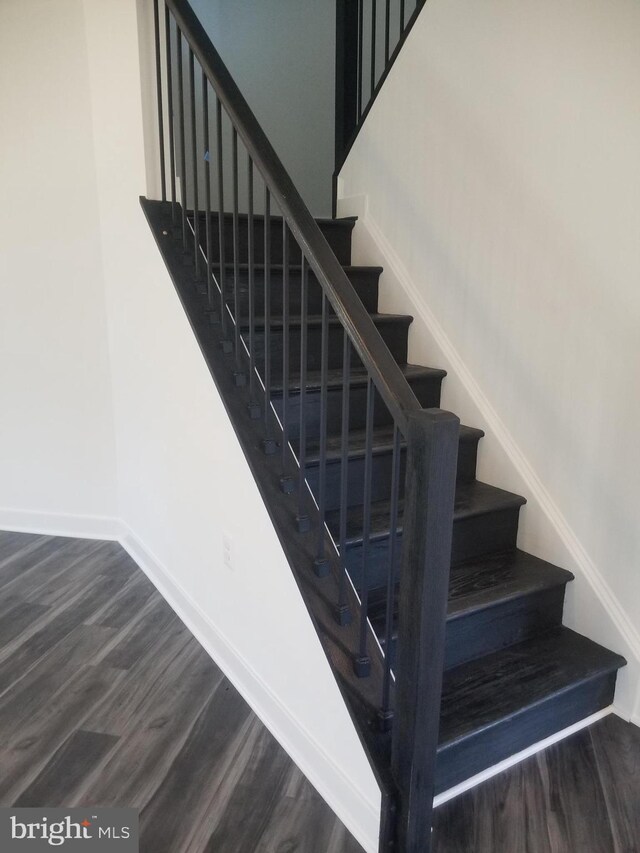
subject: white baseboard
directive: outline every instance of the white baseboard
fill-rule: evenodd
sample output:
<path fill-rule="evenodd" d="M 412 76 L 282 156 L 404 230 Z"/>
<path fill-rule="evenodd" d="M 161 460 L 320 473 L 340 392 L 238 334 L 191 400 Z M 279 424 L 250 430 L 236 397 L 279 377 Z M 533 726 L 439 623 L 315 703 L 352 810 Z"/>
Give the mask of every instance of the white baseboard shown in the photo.
<path fill-rule="evenodd" d="M 44 535 L 105 540 L 117 540 L 120 536 L 121 525 L 119 520 L 114 517 L 44 512 L 0 508 L 0 529 L 8 531 Z"/>
<path fill-rule="evenodd" d="M 126 525 L 122 525 L 121 544 L 204 648 L 241 694 L 311 783 L 368 853 L 378 853 L 378 836 L 371 833 L 371 827 L 378 827 L 380 805 L 366 800 L 356 786 L 326 753 L 322 747 L 281 702 L 259 675 L 209 619 L 199 606 L 174 579 L 160 562 Z"/>
<path fill-rule="evenodd" d="M 491 767 L 479 773 L 435 797 L 434 804 L 436 808 L 514 766 L 554 744 L 563 740 L 609 715 L 613 712 L 613 705 L 608 707 L 560 731 L 549 737 L 538 742 Z"/>

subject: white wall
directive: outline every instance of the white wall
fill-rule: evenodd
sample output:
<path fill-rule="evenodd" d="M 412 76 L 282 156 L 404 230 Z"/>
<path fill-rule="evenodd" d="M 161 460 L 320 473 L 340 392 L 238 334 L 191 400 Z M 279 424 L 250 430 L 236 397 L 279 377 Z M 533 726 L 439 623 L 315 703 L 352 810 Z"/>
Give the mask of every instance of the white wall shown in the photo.
<path fill-rule="evenodd" d="M 431 0 L 426 5 L 341 173 L 342 213 L 367 210 L 356 231 L 357 260 L 387 264 L 382 286 L 385 307 L 417 313 L 410 343 L 411 359 L 449 368 L 442 405 L 489 431 L 481 449 L 479 476 L 527 495 L 530 504 L 523 512 L 521 545 L 578 573 L 568 595 L 567 623 L 629 656 L 630 665 L 620 678 L 618 708 L 632 715 L 640 669 L 640 442 L 636 439 L 640 417 L 640 156 L 640 5 L 634 0 L 519 0 Z"/>
<path fill-rule="evenodd" d="M 86 48 L 80 0 L 4 0 L 0 5 L 0 186 L 3 200 L 0 206 L 0 522 L 16 527 L 35 523 L 42 529 L 69 514 L 79 516 L 77 532 L 104 533 L 108 526 L 103 518 L 115 515 L 115 449 L 107 341 L 106 317 L 98 227 L 98 202 L 92 134 Z"/>
<path fill-rule="evenodd" d="M 312 0 L 233 0 L 192 0 L 193 7 L 309 208 L 315 216 L 331 215 L 332 176 L 334 169 L 335 68 L 335 34 L 336 18 L 335 3 Z"/>

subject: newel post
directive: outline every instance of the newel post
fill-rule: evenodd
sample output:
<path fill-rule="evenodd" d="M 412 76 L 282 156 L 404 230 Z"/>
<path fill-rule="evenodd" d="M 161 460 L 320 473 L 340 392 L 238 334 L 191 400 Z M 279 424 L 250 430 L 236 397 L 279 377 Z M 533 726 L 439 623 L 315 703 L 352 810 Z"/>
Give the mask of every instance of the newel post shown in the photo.
<path fill-rule="evenodd" d="M 398 792 L 396 834 L 397 850 L 402 853 L 428 853 L 431 849 L 431 833 L 435 770 L 444 659 L 445 627 L 448 593 L 459 430 L 459 419 L 451 413 L 431 408 L 410 415 L 408 421 L 403 551 L 400 579 L 398 637 L 396 664 L 396 702 L 392 741 L 392 770 Z"/>

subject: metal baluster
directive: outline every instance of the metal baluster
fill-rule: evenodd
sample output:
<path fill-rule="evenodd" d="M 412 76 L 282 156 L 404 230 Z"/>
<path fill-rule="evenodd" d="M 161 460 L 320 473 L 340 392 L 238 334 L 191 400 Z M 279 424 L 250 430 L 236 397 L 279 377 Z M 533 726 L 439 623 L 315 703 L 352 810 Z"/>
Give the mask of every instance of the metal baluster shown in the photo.
<path fill-rule="evenodd" d="M 234 126 L 232 132 L 232 158 L 233 180 L 233 253 L 234 275 L 234 297 L 235 353 L 236 361 L 235 380 L 237 385 L 245 385 L 245 375 L 242 369 L 241 356 L 241 331 L 239 272 L 239 224 L 238 177 L 238 135 Z"/>
<path fill-rule="evenodd" d="M 362 548 L 362 578 L 360 598 L 361 604 L 359 642 L 359 650 L 354 665 L 354 670 L 357 676 L 362 677 L 368 676 L 370 672 L 370 660 L 368 652 L 368 554 L 370 543 L 371 512 L 372 472 L 372 452 L 375 391 L 372 379 L 369 376 L 367 384 L 367 399 L 364 482 L 363 513 Z"/>
<path fill-rule="evenodd" d="M 160 171 L 161 177 L 161 195 L 163 203 L 167 199 L 166 192 L 165 142 L 164 139 L 164 123 L 162 89 L 162 72 L 160 34 L 159 7 L 158 0 L 154 0 L 154 25 L 155 47 L 156 73 L 156 87 L 158 120 L 159 142 Z"/>
<path fill-rule="evenodd" d="M 393 718 L 393 710 L 390 703 L 391 677 L 392 664 L 391 649 L 393 638 L 393 619 L 395 606 L 396 567 L 398 556 L 398 537 L 397 532 L 400 488 L 401 448 L 401 436 L 398 427 L 394 424 L 393 442 L 391 496 L 389 552 L 387 577 L 385 624 L 385 655 L 383 679 L 381 709 L 379 713 L 380 722 L 382 730 L 388 730 Z"/>
<path fill-rule="evenodd" d="M 271 430 L 271 370 L 272 366 L 271 359 L 272 355 L 271 320 L 271 237 L 270 216 L 271 195 L 267 186 L 265 186 L 264 217 L 264 351 L 265 355 L 264 374 L 264 414 L 265 436 L 263 444 L 265 453 L 270 455 L 276 452 L 276 445 Z"/>
<path fill-rule="evenodd" d="M 371 42 L 371 75 L 369 99 L 373 97 L 375 87 L 376 71 L 376 48 L 377 26 L 377 11 L 376 0 L 371 0 L 372 6 Z"/>
<path fill-rule="evenodd" d="M 317 576 L 322 577 L 328 573 L 329 567 L 325 552 L 325 531 L 326 495 L 326 460 L 327 426 L 328 372 L 328 352 L 329 348 L 328 331 L 328 301 L 326 296 L 323 292 L 322 297 L 321 346 L 321 385 L 320 410 L 319 461 L 319 476 L 318 499 L 319 520 L 316 558 L 314 564 L 314 569 Z"/>
<path fill-rule="evenodd" d="M 358 0 L 358 82 L 357 105 L 357 115 L 359 120 L 363 111 L 363 80 L 364 74 L 363 69 L 364 13 L 364 0 Z"/>
<path fill-rule="evenodd" d="M 338 604 L 336 610 L 337 621 L 342 625 L 351 623 L 352 613 L 347 601 L 346 535 L 347 531 L 348 484 L 349 427 L 351 346 L 346 329 L 343 334 L 342 402 L 341 423 L 341 466 L 339 547 L 341 567 L 339 585 Z"/>
<path fill-rule="evenodd" d="M 206 247 L 207 277 L 207 291 L 209 308 L 212 309 L 214 304 L 213 285 L 213 259 L 212 254 L 213 238 L 212 233 L 211 210 L 210 142 L 209 123 L 209 87 L 207 78 L 203 69 L 202 77 L 203 121 L 204 140 L 205 182 Z"/>
<path fill-rule="evenodd" d="M 248 266 L 249 330 L 249 355 L 250 363 L 249 372 L 250 394 L 249 412 L 252 419 L 259 419 L 260 411 L 257 401 L 256 388 L 255 347 L 255 287 L 254 264 L 255 249 L 254 230 L 254 170 L 252 158 L 248 154 L 248 215 L 247 219 L 248 237 Z"/>
<path fill-rule="evenodd" d="M 231 343 L 228 339 L 227 330 L 228 325 L 226 304 L 225 233 L 224 211 L 223 158 L 222 127 L 222 106 L 220 100 L 216 95 L 217 170 L 218 184 L 218 229 L 219 251 L 219 270 L 220 304 L 222 334 L 223 338 L 222 345 L 223 352 L 230 353 L 232 349 Z"/>
<path fill-rule="evenodd" d="M 192 149 L 193 205 L 194 253 L 195 275 L 196 280 L 200 278 L 200 236 L 198 186 L 198 170 L 197 166 L 198 158 L 197 131 L 197 125 L 195 103 L 195 82 L 194 55 L 192 49 L 189 47 L 189 77 L 190 99 L 190 113 L 191 125 Z"/>
<path fill-rule="evenodd" d="M 391 0 L 386 0 L 385 15 L 385 68 L 388 63 L 389 59 L 390 51 L 390 10 Z"/>
<path fill-rule="evenodd" d="M 402 38 L 404 32 L 405 22 L 405 0 L 400 0 L 400 18 L 399 37 Z"/>
<path fill-rule="evenodd" d="M 184 103 L 183 61 L 182 42 L 182 33 L 176 23 L 176 58 L 178 69 L 179 126 L 180 140 L 180 175 L 181 197 L 181 211 L 182 229 L 183 251 L 187 253 L 187 217 L 186 212 L 187 208 L 186 165 L 185 138 Z"/>
<path fill-rule="evenodd" d="M 282 255 L 283 272 L 282 285 L 282 297 L 283 301 L 282 310 L 283 332 L 283 380 L 282 425 L 283 436 L 282 443 L 282 473 L 281 484 L 283 492 L 290 494 L 293 490 L 293 479 L 287 474 L 288 452 L 288 440 L 289 424 L 288 420 L 289 400 L 290 338 L 289 320 L 290 304 L 290 275 L 289 264 L 290 260 L 289 245 L 289 229 L 286 220 L 283 216 Z"/>
<path fill-rule="evenodd" d="M 306 483 L 306 394 L 308 343 L 308 328 L 307 324 L 308 308 L 308 265 L 305 257 L 302 253 L 301 270 L 301 290 L 300 375 L 300 381 L 299 404 L 300 408 L 299 439 L 299 504 L 297 518 L 299 532 L 307 532 L 310 528 L 310 519 L 306 511 L 307 490 Z"/>
<path fill-rule="evenodd" d="M 175 225 L 177 216 L 176 203 L 175 157 L 173 95 L 172 61 L 171 36 L 171 21 L 169 9 L 165 6 L 165 31 L 167 94 L 167 108 L 168 114 L 169 136 L 170 174 L 171 200 L 172 221 Z"/>

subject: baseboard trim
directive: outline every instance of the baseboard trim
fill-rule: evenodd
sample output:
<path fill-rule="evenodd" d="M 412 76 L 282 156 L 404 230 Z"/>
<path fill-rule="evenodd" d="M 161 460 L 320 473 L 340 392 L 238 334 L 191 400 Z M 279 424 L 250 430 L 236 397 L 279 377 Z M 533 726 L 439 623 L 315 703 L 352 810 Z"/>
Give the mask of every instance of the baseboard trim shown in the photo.
<path fill-rule="evenodd" d="M 87 539 L 110 540 L 118 540 L 120 536 L 121 525 L 118 519 L 113 517 L 93 515 L 81 515 L 41 511 L 23 510 L 0 508 L 0 529 L 8 531 L 27 533 L 37 535 L 47 535 Z"/>
<path fill-rule="evenodd" d="M 436 796 L 434 800 L 434 807 L 436 808 L 455 798 L 521 762 L 600 720 L 613 712 L 613 705 L 608 707 L 538 742 L 508 758 Z"/>
<path fill-rule="evenodd" d="M 120 543 L 248 703 L 322 797 L 368 853 L 378 853 L 378 836 L 371 833 L 371 827 L 378 827 L 381 806 L 365 799 L 356 785 L 328 755 L 323 748 L 289 711 L 233 645 L 216 627 L 192 598 L 174 579 L 160 561 L 124 522 L 121 526 Z"/>

